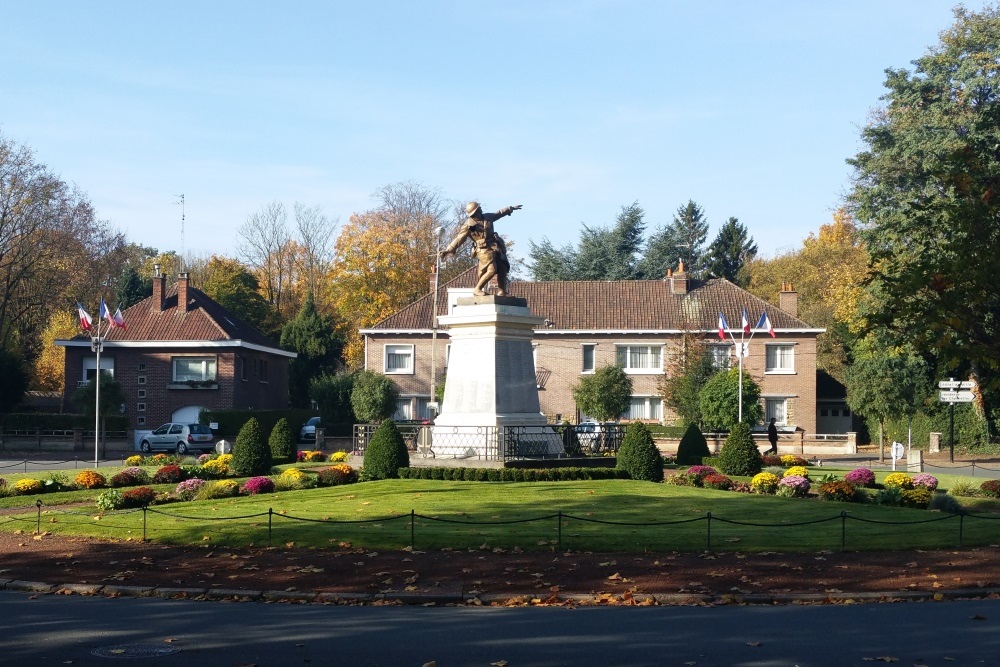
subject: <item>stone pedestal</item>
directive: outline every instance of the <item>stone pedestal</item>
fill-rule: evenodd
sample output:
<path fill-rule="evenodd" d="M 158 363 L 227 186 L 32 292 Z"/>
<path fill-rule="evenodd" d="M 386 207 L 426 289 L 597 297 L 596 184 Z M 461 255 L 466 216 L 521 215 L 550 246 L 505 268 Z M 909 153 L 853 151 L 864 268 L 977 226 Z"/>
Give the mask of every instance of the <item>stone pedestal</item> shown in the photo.
<path fill-rule="evenodd" d="M 540 412 L 532 348 L 533 328 L 544 320 L 532 315 L 524 299 L 514 297 L 474 296 L 460 298 L 452 314 L 438 317 L 439 323 L 448 330 L 451 345 L 445 391 L 440 414 L 434 420 L 431 449 L 436 457 L 507 458 L 513 456 L 555 456 L 563 452 L 561 439 Z"/>

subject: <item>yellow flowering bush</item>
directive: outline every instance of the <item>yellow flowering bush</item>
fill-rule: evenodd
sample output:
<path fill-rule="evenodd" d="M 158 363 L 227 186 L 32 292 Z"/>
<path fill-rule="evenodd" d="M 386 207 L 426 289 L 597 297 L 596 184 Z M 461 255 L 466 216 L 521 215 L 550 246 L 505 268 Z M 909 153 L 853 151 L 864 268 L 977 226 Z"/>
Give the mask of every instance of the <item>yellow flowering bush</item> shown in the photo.
<path fill-rule="evenodd" d="M 157 453 L 151 457 L 152 464 L 162 464 L 166 462 L 172 458 L 168 455 L 163 453 Z"/>
<path fill-rule="evenodd" d="M 902 502 L 903 506 L 921 509 L 927 509 L 932 497 L 932 492 L 924 487 L 918 487 L 902 491 Z"/>
<path fill-rule="evenodd" d="M 882 484 L 887 488 L 897 488 L 901 490 L 913 489 L 913 482 L 911 477 L 905 473 L 898 472 L 887 475 Z"/>
<path fill-rule="evenodd" d="M 348 453 L 344 451 L 337 451 L 330 455 L 329 461 L 333 463 L 342 463 L 348 461 L 349 457 Z"/>
<path fill-rule="evenodd" d="M 808 462 L 800 456 L 792 454 L 786 454 L 780 456 L 781 465 L 788 467 L 797 466 L 804 466 L 808 465 Z"/>
<path fill-rule="evenodd" d="M 106 486 L 107 482 L 105 477 L 94 470 L 85 470 L 76 475 L 74 481 L 75 485 L 80 488 L 87 489 L 101 488 Z"/>
<path fill-rule="evenodd" d="M 768 472 L 760 472 L 751 479 L 750 487 L 753 492 L 763 494 L 775 494 L 779 481 L 778 475 Z"/>
<path fill-rule="evenodd" d="M 232 458 L 232 454 L 223 454 L 213 459 L 208 461 L 203 464 L 203 469 L 216 476 L 223 476 L 232 475 L 233 471 L 231 466 Z"/>
<path fill-rule="evenodd" d="M 232 497 L 239 494 L 239 484 L 234 480 L 228 479 L 207 483 L 200 487 L 196 493 L 195 500 L 216 499 Z"/>
<path fill-rule="evenodd" d="M 140 455 L 133 455 L 126 458 L 124 462 L 126 466 L 130 467 L 134 467 L 139 466 L 143 464 L 143 457 Z"/>
<path fill-rule="evenodd" d="M 301 453 L 301 460 L 305 462 L 322 462 L 326 461 L 326 455 L 322 451 L 316 450 L 311 451 L 306 451 Z"/>
<path fill-rule="evenodd" d="M 299 480 L 303 480 L 308 478 L 308 475 L 301 470 L 296 468 L 288 468 L 282 472 L 280 476 L 284 478 Z"/>
<path fill-rule="evenodd" d="M 20 495 L 29 495 L 42 492 L 43 486 L 41 481 L 36 479 L 24 478 L 15 482 L 12 487 L 15 494 Z"/>
<path fill-rule="evenodd" d="M 808 479 L 809 477 L 809 470 L 804 466 L 793 466 L 784 471 L 783 477 L 798 476 Z"/>
<path fill-rule="evenodd" d="M 275 490 L 280 491 L 298 490 L 302 489 L 311 488 L 314 484 L 314 478 L 297 468 L 288 468 L 281 473 L 275 481 Z"/>

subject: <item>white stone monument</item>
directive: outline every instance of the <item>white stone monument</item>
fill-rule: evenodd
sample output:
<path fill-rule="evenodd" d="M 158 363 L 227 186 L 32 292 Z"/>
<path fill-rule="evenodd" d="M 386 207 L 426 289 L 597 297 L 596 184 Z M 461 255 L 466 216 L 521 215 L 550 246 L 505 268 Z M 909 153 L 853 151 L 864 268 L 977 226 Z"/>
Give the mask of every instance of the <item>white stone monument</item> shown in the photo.
<path fill-rule="evenodd" d="M 491 459 L 514 456 L 557 456 L 564 452 L 561 439 L 540 411 L 532 348 L 533 328 L 544 320 L 531 314 L 524 298 L 486 295 L 459 298 L 452 314 L 438 317 L 438 322 L 448 330 L 451 345 L 444 397 L 440 414 L 434 420 L 431 447 L 435 457 L 464 458 L 475 457 Z"/>

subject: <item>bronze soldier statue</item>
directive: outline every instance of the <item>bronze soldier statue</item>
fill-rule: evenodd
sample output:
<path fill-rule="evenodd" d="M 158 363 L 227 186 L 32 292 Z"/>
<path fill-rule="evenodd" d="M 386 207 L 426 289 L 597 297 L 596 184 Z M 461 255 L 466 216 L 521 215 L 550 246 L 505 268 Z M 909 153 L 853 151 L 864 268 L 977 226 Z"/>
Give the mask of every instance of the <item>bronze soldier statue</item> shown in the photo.
<path fill-rule="evenodd" d="M 466 206 L 466 211 L 469 217 L 461 226 L 457 235 L 441 253 L 442 258 L 452 254 L 470 237 L 473 241 L 473 254 L 479 261 L 478 280 L 474 291 L 474 295 L 485 295 L 484 289 L 491 279 L 496 276 L 498 288 L 496 292 L 496 296 L 505 296 L 507 292 L 509 265 L 505 244 L 501 237 L 494 231 L 493 223 L 500 218 L 512 214 L 513 211 L 521 209 L 522 205 L 508 206 L 495 213 L 483 213 L 479 202 L 471 201 Z"/>

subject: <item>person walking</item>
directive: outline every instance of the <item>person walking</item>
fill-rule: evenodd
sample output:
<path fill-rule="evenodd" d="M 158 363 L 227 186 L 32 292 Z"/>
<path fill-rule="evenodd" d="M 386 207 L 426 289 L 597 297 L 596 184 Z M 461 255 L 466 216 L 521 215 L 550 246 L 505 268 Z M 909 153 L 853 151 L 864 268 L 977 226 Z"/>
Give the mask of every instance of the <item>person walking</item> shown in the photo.
<path fill-rule="evenodd" d="M 777 454 L 778 450 L 777 451 L 778 434 L 776 426 L 776 419 L 772 417 L 767 428 L 767 436 L 770 443 L 770 449 L 765 452 L 765 455 L 770 454 Z"/>

